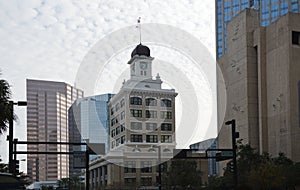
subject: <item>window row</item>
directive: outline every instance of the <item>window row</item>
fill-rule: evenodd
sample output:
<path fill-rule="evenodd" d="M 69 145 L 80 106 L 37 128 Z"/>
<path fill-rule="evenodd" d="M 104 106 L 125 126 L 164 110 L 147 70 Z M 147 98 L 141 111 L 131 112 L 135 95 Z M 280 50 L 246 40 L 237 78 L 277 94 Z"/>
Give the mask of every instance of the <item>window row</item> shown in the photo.
<path fill-rule="evenodd" d="M 111 111 L 111 115 L 112 115 L 119 110 L 119 109 L 124 107 L 125 105 L 125 100 L 123 99 L 119 102 L 121 103 L 118 103 L 114 106 L 112 107 L 110 111 Z"/>
<path fill-rule="evenodd" d="M 142 98 L 138 97 L 131 97 L 130 100 L 130 104 L 133 105 L 142 105 Z M 145 100 L 146 106 L 157 106 L 157 100 L 154 98 L 146 98 Z M 172 107 L 172 101 L 168 99 L 161 99 L 161 106 L 164 107 Z"/>
<path fill-rule="evenodd" d="M 112 149 L 120 145 L 125 143 L 125 135 L 121 136 L 120 138 L 118 138 L 114 141 L 112 141 L 111 147 Z"/>
<path fill-rule="evenodd" d="M 122 125 L 118 126 L 116 129 L 112 129 L 111 132 L 111 137 L 114 137 L 125 131 L 125 127 L 123 123 Z"/>
<path fill-rule="evenodd" d="M 125 111 L 121 112 L 123 113 L 117 115 L 117 116 L 112 119 L 111 120 L 111 126 L 113 126 L 118 123 L 122 120 L 126 119 L 125 118 Z"/>
<path fill-rule="evenodd" d="M 142 110 L 136 109 L 130 109 L 131 117 L 136 117 L 140 118 L 143 117 Z M 172 119 L 172 112 L 170 111 L 161 111 L 160 114 L 160 118 L 163 119 Z M 146 110 L 145 117 L 148 118 L 157 118 L 157 111 L 151 110 Z"/>
<path fill-rule="evenodd" d="M 131 134 L 130 139 L 131 142 L 143 142 L 143 135 L 139 134 Z M 146 135 L 146 142 L 152 143 L 156 143 L 158 142 L 158 138 L 157 135 Z M 172 135 L 161 135 L 161 143 L 172 143 Z"/>
<path fill-rule="evenodd" d="M 158 126 L 157 125 L 159 124 L 155 123 L 151 123 L 147 122 L 146 125 L 146 130 L 153 131 L 154 131 L 158 130 Z M 131 124 L 130 129 L 133 130 L 142 130 L 142 122 L 131 122 Z M 160 125 L 161 131 L 172 131 L 172 124 L 170 123 L 163 123 Z"/>

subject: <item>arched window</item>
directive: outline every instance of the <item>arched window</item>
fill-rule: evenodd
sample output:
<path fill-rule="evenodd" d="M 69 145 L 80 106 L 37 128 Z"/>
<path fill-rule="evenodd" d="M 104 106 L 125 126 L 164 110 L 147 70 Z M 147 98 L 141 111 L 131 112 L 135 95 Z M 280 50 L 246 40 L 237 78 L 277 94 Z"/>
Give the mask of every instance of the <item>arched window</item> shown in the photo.
<path fill-rule="evenodd" d="M 157 106 L 157 100 L 153 98 L 147 98 L 146 101 L 146 106 Z"/>
<path fill-rule="evenodd" d="M 131 97 L 130 100 L 130 104 L 133 105 L 142 105 L 142 99 L 138 97 Z"/>
<path fill-rule="evenodd" d="M 161 102 L 161 106 L 164 107 L 172 107 L 172 101 L 168 99 L 162 99 Z"/>

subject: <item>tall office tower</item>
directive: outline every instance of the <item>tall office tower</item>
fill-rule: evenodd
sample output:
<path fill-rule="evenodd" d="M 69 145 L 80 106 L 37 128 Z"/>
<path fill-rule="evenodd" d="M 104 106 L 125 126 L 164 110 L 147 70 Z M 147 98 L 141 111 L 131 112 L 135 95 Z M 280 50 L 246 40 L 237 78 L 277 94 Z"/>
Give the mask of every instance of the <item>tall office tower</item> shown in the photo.
<path fill-rule="evenodd" d="M 130 59 L 128 63 L 130 66 L 130 79 L 124 82 L 121 90 L 109 101 L 110 119 L 110 152 L 105 157 L 95 161 L 90 166 L 91 175 L 98 180 L 93 182 L 93 188 L 97 188 L 102 185 L 119 185 L 126 186 L 130 184 L 137 187 L 146 186 L 154 186 L 158 183 L 157 179 L 158 175 L 157 171 L 153 166 L 157 166 L 159 161 L 169 159 L 173 156 L 172 152 L 176 145 L 175 138 L 175 98 L 177 94 L 174 89 L 161 89 L 162 80 L 158 74 L 154 80 L 152 77 L 152 61 L 153 59 L 150 55 L 150 49 L 146 46 L 139 44 L 133 51 Z M 124 167 L 118 167 L 119 164 Z"/>
<path fill-rule="evenodd" d="M 299 13 L 300 7 L 300 0 L 215 0 L 216 22 L 216 55 L 218 58 L 225 54 L 227 48 L 226 39 L 227 33 L 226 35 L 226 30 L 227 24 L 230 20 L 236 16 L 242 11 L 247 8 L 251 8 L 259 11 L 260 25 L 264 27 L 274 22 L 279 18 L 289 12 Z"/>
<path fill-rule="evenodd" d="M 227 41 L 228 49 L 224 56 L 218 59 L 218 64 L 224 77 L 225 84 L 219 84 L 218 85 L 218 111 L 220 111 L 226 103 L 225 118 L 218 118 L 219 125 L 218 148 L 231 148 L 231 127 L 224 125 L 224 121 L 236 119 L 237 128 L 243 143 L 248 144 L 257 149 L 260 153 L 267 152 L 274 156 L 281 152 L 294 161 L 300 161 L 300 144 L 298 143 L 300 136 L 300 129 L 299 118 L 300 110 L 299 105 L 300 89 L 299 85 L 300 77 L 300 14 L 293 13 L 289 13 L 283 16 L 273 23 L 265 27 L 259 25 L 260 20 L 258 11 L 247 9 L 242 12 L 228 23 L 227 32 L 228 36 Z M 221 93 L 220 89 L 221 85 L 226 90 L 227 96 Z"/>
<path fill-rule="evenodd" d="M 108 103 L 114 94 L 103 94 L 99 95 L 93 96 L 77 99 L 68 110 L 69 122 L 69 142 L 80 142 L 97 143 L 101 143 L 105 144 L 105 153 L 109 152 L 109 120 Z M 70 175 L 77 175 L 80 173 L 80 169 L 75 168 L 79 166 L 73 166 L 73 155 L 70 155 Z M 86 147 L 78 146 L 69 146 L 71 152 L 76 151 L 84 151 Z M 94 151 L 99 154 L 96 149 L 99 147 L 94 147 Z M 92 155 L 91 158 L 96 156 Z"/>
<path fill-rule="evenodd" d="M 27 141 L 42 142 L 44 141 L 49 142 L 68 142 L 69 138 L 68 123 L 68 109 L 77 98 L 83 97 L 83 91 L 82 91 L 62 82 L 44 81 L 27 79 L 27 136 Z M 57 180 L 69 176 L 69 156 L 66 154 L 27 154 L 27 166 L 28 174 L 32 181 Z M 27 145 L 27 151 L 52 152 L 68 152 L 68 145 L 47 145 L 43 144 L 33 145 Z"/>

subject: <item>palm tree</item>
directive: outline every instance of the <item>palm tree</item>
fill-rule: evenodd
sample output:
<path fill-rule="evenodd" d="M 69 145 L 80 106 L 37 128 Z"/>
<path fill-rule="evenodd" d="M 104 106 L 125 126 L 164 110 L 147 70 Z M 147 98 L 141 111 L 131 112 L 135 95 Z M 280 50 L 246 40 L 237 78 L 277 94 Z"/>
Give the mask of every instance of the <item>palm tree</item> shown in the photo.
<path fill-rule="evenodd" d="M 13 118 L 15 117 L 11 115 L 11 108 L 9 104 L 9 100 L 11 97 L 10 85 L 9 85 L 7 81 L 3 79 L 0 79 L 0 134 L 2 134 L 8 127 L 9 120 L 10 120 L 12 116 Z M 1 72 L 0 74 L 1 76 Z"/>

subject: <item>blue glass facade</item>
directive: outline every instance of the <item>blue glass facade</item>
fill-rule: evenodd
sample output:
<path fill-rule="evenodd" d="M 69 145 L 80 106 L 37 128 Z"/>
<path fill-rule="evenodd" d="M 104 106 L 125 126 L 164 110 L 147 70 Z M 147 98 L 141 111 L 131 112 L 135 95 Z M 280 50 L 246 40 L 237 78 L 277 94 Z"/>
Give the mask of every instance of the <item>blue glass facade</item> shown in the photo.
<path fill-rule="evenodd" d="M 108 103 L 113 95 L 111 94 L 102 94 L 104 95 L 99 95 L 78 99 L 75 101 L 69 110 L 69 141 L 75 142 L 84 141 L 88 140 L 89 143 L 105 143 L 106 147 L 106 152 L 110 151 L 109 150 L 109 120 Z"/>
<path fill-rule="evenodd" d="M 247 8 L 252 8 L 260 11 L 261 26 L 266 26 L 276 21 L 279 17 L 288 13 L 288 12 L 292 12 L 299 13 L 299 8 L 300 4 L 299 0 L 215 0 L 216 12 L 216 53 L 217 58 L 221 57 L 226 51 L 226 23 L 234 17 L 243 10 Z"/>

